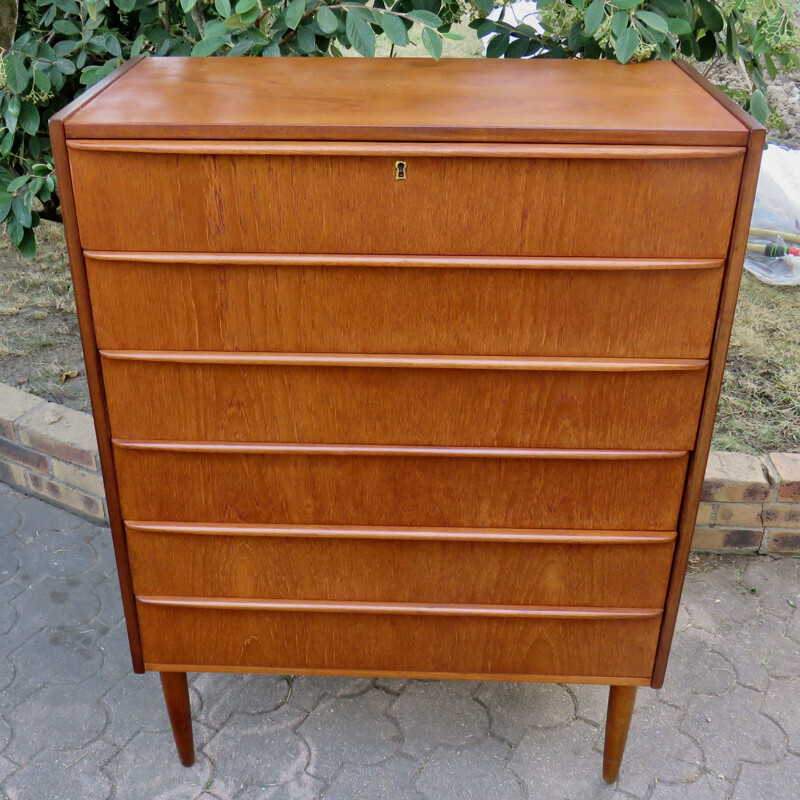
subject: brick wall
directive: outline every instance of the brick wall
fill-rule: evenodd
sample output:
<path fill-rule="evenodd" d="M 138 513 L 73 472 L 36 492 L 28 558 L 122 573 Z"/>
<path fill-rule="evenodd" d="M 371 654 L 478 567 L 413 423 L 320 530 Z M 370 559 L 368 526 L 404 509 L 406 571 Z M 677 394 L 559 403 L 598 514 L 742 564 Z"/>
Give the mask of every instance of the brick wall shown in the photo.
<path fill-rule="evenodd" d="M 77 513 L 94 521 L 106 522 L 107 514 L 92 416 L 41 399 L 0 382 L 0 481 Z"/>
<path fill-rule="evenodd" d="M 44 401 L 27 393 L 0 383 L 0 482 L 4 482 L 96 521 L 107 521 L 107 514 L 92 419 L 89 415 Z M 711 452 L 693 543 L 694 550 L 718 552 L 767 552 L 800 554 L 800 454 L 774 453 L 760 457 L 737 453 Z"/>

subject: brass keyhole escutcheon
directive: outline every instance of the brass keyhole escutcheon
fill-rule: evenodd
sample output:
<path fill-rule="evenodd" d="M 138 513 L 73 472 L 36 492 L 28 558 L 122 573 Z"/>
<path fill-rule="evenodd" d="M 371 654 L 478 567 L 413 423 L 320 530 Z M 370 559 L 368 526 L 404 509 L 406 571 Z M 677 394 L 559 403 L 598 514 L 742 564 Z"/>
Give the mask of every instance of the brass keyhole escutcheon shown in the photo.
<path fill-rule="evenodd" d="M 395 161 L 395 180 L 407 180 L 407 165 L 405 161 Z"/>

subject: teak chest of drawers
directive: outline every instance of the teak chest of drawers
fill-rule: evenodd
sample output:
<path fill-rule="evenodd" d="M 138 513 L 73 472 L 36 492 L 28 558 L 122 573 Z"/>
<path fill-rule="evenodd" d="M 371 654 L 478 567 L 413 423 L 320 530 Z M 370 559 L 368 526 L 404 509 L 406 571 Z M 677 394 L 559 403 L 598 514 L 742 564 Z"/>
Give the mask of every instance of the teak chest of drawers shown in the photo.
<path fill-rule="evenodd" d="M 85 94 L 50 122 L 134 670 L 159 670 L 182 762 L 194 759 L 186 670 L 419 676 L 600 683 L 611 685 L 603 776 L 616 779 L 637 686 L 663 683 L 718 398 L 764 135 L 763 129 L 684 65 L 664 62 L 622 67 L 608 62 L 176 58 L 133 61 Z"/>

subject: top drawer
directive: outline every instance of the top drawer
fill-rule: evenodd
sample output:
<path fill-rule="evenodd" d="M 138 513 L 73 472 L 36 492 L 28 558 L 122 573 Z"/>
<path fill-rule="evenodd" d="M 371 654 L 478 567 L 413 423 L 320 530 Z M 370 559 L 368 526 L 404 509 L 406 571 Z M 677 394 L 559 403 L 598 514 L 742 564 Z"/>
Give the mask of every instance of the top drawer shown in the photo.
<path fill-rule="evenodd" d="M 71 140 L 68 145 L 82 245 L 88 250 L 307 253 L 703 258 L 723 258 L 727 251 L 744 155 L 742 148 L 678 147 L 352 143 L 137 141 Z M 405 179 L 398 179 L 397 162 L 403 162 Z"/>

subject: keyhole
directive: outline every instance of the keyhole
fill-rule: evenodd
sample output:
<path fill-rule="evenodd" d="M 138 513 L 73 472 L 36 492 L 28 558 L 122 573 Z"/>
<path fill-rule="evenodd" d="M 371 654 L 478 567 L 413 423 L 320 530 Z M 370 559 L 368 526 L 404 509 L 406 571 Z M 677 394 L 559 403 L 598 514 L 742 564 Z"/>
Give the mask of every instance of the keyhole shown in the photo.
<path fill-rule="evenodd" d="M 395 176 L 396 180 L 407 180 L 407 166 L 405 161 L 396 161 L 395 164 L 396 174 Z"/>

